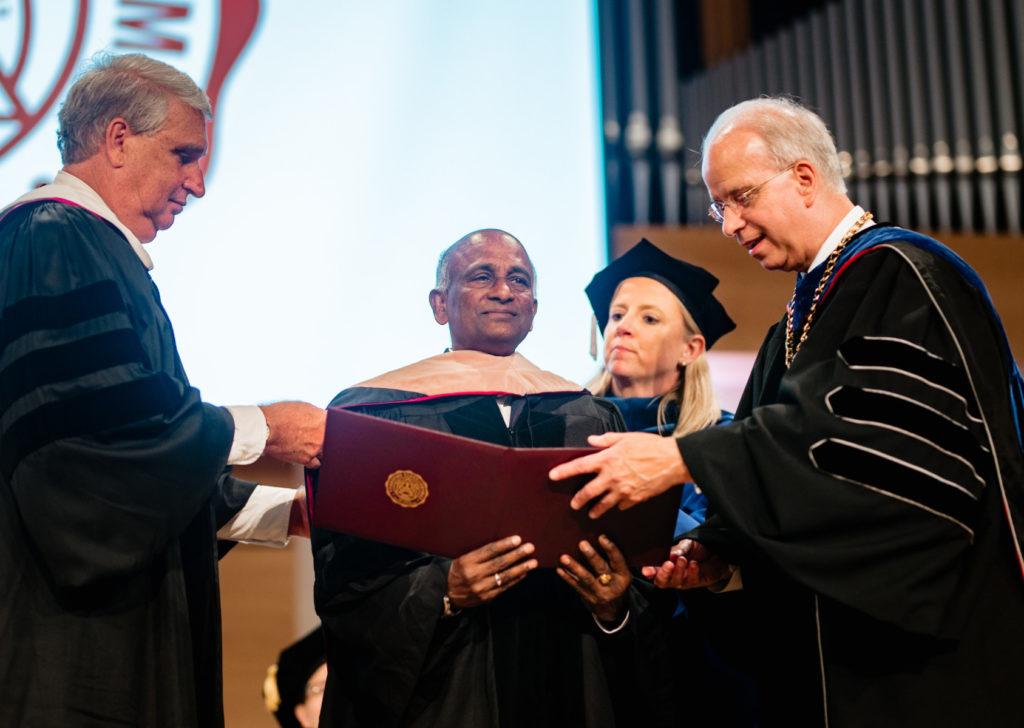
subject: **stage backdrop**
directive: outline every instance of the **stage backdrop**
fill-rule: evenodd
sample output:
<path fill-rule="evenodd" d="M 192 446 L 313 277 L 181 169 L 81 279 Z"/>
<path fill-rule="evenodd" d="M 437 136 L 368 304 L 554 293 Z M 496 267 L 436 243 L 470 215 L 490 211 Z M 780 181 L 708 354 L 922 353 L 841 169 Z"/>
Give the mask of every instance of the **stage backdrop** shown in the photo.
<path fill-rule="evenodd" d="M 216 98 L 216 116 L 206 198 L 192 201 L 173 226 L 147 247 L 156 262 L 154 275 L 176 328 L 179 348 L 192 381 L 210 402 L 225 403 L 300 398 L 323 404 L 340 388 L 445 349 L 446 331 L 434 323 L 427 302 L 439 250 L 468 231 L 483 227 L 503 227 L 523 240 L 539 271 L 539 315 L 522 352 L 543 367 L 583 381 L 594 369 L 587 355 L 589 311 L 581 289 L 605 259 L 593 3 L 585 0 L 509 2 L 503 0 L 277 1 L 0 0 L 0 196 L 7 202 L 55 172 L 60 165 L 55 145 L 56 113 L 70 79 L 93 52 L 141 50 L 187 71 Z"/>

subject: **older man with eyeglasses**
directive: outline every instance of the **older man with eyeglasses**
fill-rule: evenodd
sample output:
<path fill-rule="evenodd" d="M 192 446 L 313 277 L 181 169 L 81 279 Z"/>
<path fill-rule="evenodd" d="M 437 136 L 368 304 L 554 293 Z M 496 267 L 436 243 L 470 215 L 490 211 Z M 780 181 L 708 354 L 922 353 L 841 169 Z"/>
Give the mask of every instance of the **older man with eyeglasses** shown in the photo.
<path fill-rule="evenodd" d="M 612 434 L 590 440 L 605 450 L 555 469 L 552 478 L 597 473 L 572 503 L 597 517 L 613 507 L 627 508 L 681 482 L 694 481 L 709 498 L 711 518 L 674 549 L 667 562 L 644 570 L 661 587 L 738 586 L 744 617 L 727 636 L 756 675 L 764 725 L 839 726 L 1024 725 L 1024 705 L 1014 693 L 1024 678 L 1019 656 L 1024 653 L 1024 465 L 1019 422 L 1024 409 L 1021 379 L 996 313 L 977 274 L 939 242 L 907 230 L 879 223 L 847 197 L 833 140 L 819 116 L 786 99 L 756 99 L 723 111 L 710 129 L 703 145 L 703 178 L 713 200 L 709 213 L 764 269 L 798 272 L 794 294 L 781 321 L 768 331 L 733 423 L 674 440 L 641 434 Z"/>

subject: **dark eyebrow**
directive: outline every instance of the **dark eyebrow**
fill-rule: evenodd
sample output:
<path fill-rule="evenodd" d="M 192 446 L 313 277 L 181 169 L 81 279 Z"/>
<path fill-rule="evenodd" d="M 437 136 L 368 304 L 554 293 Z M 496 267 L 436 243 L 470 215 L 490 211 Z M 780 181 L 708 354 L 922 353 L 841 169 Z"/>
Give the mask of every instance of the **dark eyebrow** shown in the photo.
<path fill-rule="evenodd" d="M 206 148 L 201 146 L 193 145 L 186 145 L 188 144 L 175 147 L 172 152 L 176 154 L 185 154 L 197 157 L 203 156 L 206 152 Z"/>
<path fill-rule="evenodd" d="M 484 262 L 469 266 L 465 271 L 464 275 L 468 276 L 478 272 L 487 272 L 493 274 L 494 272 L 494 268 L 492 264 Z"/>
<path fill-rule="evenodd" d="M 480 272 L 485 272 L 492 275 L 496 275 L 496 269 L 494 264 L 489 262 L 483 262 L 471 266 L 466 269 L 464 275 L 468 277 Z M 526 278 L 532 285 L 532 273 L 529 269 L 517 265 L 510 268 L 507 275 L 520 275 Z"/>

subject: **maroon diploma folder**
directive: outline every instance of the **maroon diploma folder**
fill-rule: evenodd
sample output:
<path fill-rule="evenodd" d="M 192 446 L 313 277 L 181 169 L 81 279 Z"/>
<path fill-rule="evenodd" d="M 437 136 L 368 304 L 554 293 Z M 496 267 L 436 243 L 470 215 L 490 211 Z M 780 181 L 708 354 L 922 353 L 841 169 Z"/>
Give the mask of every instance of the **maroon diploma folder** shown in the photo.
<path fill-rule="evenodd" d="M 597 534 L 607 534 L 623 552 L 631 565 L 657 564 L 666 559 L 671 544 L 680 494 L 678 487 L 626 511 L 615 510 L 595 521 L 585 511 L 572 511 L 568 503 L 585 478 L 554 482 L 546 476 L 551 467 L 594 451 L 580 448 L 516 448 L 500 446 L 335 408 L 329 410 L 321 468 L 316 481 L 310 481 L 309 500 L 312 526 L 453 558 L 500 538 L 517 534 L 536 546 L 536 557 L 542 567 L 554 567 L 563 552 L 578 558 L 578 542 L 585 538 L 595 545 Z"/>

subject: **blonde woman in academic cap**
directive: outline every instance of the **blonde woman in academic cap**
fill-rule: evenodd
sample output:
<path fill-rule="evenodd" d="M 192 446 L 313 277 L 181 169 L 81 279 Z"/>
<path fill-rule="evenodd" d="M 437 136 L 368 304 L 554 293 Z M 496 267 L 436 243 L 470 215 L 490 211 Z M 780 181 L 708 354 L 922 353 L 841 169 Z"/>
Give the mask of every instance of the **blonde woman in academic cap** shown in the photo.
<path fill-rule="evenodd" d="M 712 292 L 719 280 L 702 268 L 671 257 L 646 240 L 642 241 L 593 277 L 586 291 L 604 338 L 604 369 L 588 387 L 594 394 L 608 398 L 621 410 L 628 431 L 647 431 L 676 436 L 699 430 L 731 418 L 717 406 L 705 353 L 722 335 L 736 327 Z M 692 484 L 685 484 L 675 530 L 678 537 L 703 522 L 708 502 Z M 566 573 L 563 578 L 587 599 L 583 586 L 593 583 L 583 566 L 571 559 L 566 563 L 575 578 Z M 615 581 L 629 582 L 624 565 L 614 572 Z M 601 543 L 604 550 L 615 554 L 614 545 Z M 593 561 L 590 553 L 583 554 Z"/>
<path fill-rule="evenodd" d="M 645 431 L 680 436 L 732 419 L 730 414 L 719 410 L 705 353 L 722 336 L 736 327 L 713 292 L 719 280 L 701 267 L 674 258 L 644 239 L 593 277 L 585 290 L 604 339 L 604 368 L 587 387 L 596 395 L 606 397 L 619 408 L 629 431 Z M 704 521 L 707 505 L 706 498 L 691 484 L 684 485 L 675 531 L 677 539 Z"/>
<path fill-rule="evenodd" d="M 645 240 L 595 275 L 585 290 L 605 338 L 605 368 L 588 388 L 596 395 L 607 397 L 619 407 L 629 431 L 648 430 L 666 435 L 686 433 L 712 426 L 723 418 L 713 394 L 705 350 L 735 326 L 711 292 L 719 281 L 704 269 L 672 258 Z M 624 554 L 603 534 L 593 543 L 581 541 L 576 557 L 563 554 L 556 572 L 589 605 L 602 605 L 605 616 L 590 606 L 600 630 L 611 635 L 624 629 L 635 616 L 639 623 L 632 628 L 642 647 L 629 660 L 617 652 L 621 667 L 613 672 L 617 682 L 632 678 L 643 685 L 649 725 L 677 725 L 684 714 L 688 724 L 695 716 L 693 705 L 682 705 L 677 697 L 698 683 L 712 691 L 705 678 L 716 673 L 705 654 L 701 640 L 689 637 L 687 621 L 670 619 L 679 603 L 673 595 L 655 592 L 651 584 L 634 579 Z M 687 532 L 703 522 L 708 501 L 690 484 L 686 484 L 677 514 L 676 536 Z M 623 640 L 609 636 L 602 645 L 613 652 L 616 639 L 621 652 Z M 692 668 L 681 672 L 673 668 L 677 657 Z M 663 655 L 672 655 L 671 666 L 662 665 Z"/>
<path fill-rule="evenodd" d="M 719 280 L 703 268 L 670 256 L 645 239 L 639 243 L 595 275 L 585 290 L 604 339 L 604 368 L 587 387 L 596 395 L 607 397 L 620 409 L 628 430 L 655 432 L 667 436 L 679 436 L 731 420 L 731 413 L 721 411 L 716 401 L 706 351 L 736 326 L 713 293 Z M 690 596 L 676 603 L 676 617 L 690 612 L 691 619 L 673 619 L 668 638 L 669 649 L 681 667 L 670 679 L 678 681 L 664 699 L 674 704 L 680 691 L 705 695 L 713 706 L 706 715 L 688 699 L 668 711 L 685 717 L 686 724 L 708 721 L 733 725 L 753 725 L 754 701 L 743 674 L 719 668 L 714 646 L 706 642 L 705 631 L 712 630 L 706 608 L 698 618 L 692 614 L 695 607 Z M 708 501 L 691 483 L 684 484 L 675 531 L 676 541 L 704 521 Z M 721 600 L 715 602 L 713 620 L 727 622 L 727 616 L 717 617 Z M 674 548 L 687 549 L 687 541 Z"/>
<path fill-rule="evenodd" d="M 720 422 L 723 415 L 717 404 L 705 353 L 720 337 L 736 327 L 712 292 L 719 281 L 704 269 L 669 256 L 648 241 L 644 240 L 594 276 L 586 291 L 604 338 L 604 369 L 588 386 L 594 394 L 611 398 L 622 411 L 629 431 L 648 431 L 681 436 Z"/>

